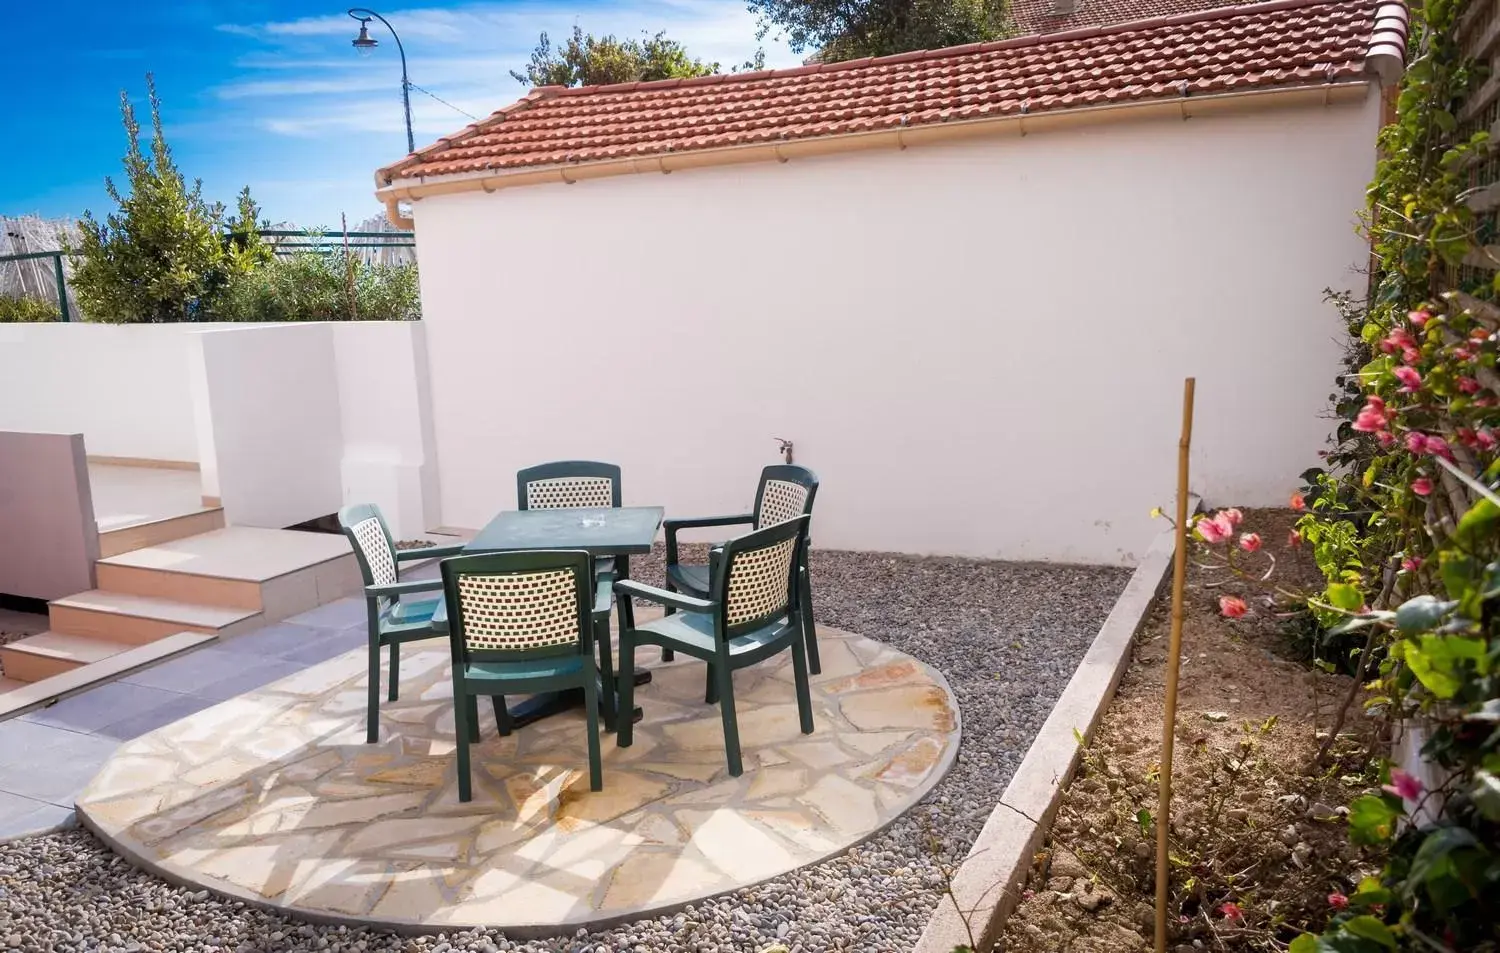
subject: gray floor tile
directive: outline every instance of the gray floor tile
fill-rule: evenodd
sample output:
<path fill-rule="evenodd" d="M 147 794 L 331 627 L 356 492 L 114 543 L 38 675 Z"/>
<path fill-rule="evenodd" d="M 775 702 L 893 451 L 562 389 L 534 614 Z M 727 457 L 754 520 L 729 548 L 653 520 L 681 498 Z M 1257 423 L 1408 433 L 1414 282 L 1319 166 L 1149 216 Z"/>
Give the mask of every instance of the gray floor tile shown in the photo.
<path fill-rule="evenodd" d="M 71 808 L 77 795 L 97 773 L 102 765 L 118 747 L 118 742 L 113 739 L 49 729 L 58 733 L 59 743 L 51 747 L 30 752 L 0 765 L 0 790 Z"/>
<path fill-rule="evenodd" d="M 91 732 L 111 723 L 141 715 L 182 697 L 177 692 L 131 683 L 116 681 L 97 686 L 77 695 L 62 700 L 46 708 L 22 716 L 22 720 L 80 732 Z"/>
<path fill-rule="evenodd" d="M 22 796 L 0 792 L 0 842 L 19 837 L 39 833 L 72 823 L 76 819 L 72 809 Z"/>
<path fill-rule="evenodd" d="M 51 749 L 68 747 L 71 735 L 86 739 L 85 735 L 31 722 L 23 716 L 0 722 L 0 766 L 16 762 L 31 755 Z M 0 777 L 0 789 L 4 786 L 4 779 Z"/>
<path fill-rule="evenodd" d="M 123 741 L 129 740 L 191 715 L 215 704 L 212 700 L 190 695 L 175 695 L 172 700 L 161 706 L 133 716 L 127 717 L 97 729 L 95 734 Z"/>
<path fill-rule="evenodd" d="M 346 630 L 325 633 L 314 639 L 310 640 L 296 651 L 283 656 L 285 660 L 297 663 L 304 667 L 314 665 L 350 651 L 367 648 L 367 635 L 362 627 Z"/>
<path fill-rule="evenodd" d="M 361 598 L 344 598 L 324 605 L 292 617 L 284 621 L 317 627 L 336 628 L 344 628 L 357 624 L 365 624 L 367 617 L 365 601 Z"/>
<path fill-rule="evenodd" d="M 207 684 L 230 676 L 246 668 L 246 656 L 232 652 L 219 645 L 213 645 L 178 656 L 129 675 L 120 681 L 131 684 L 181 693 L 190 693 Z"/>
<path fill-rule="evenodd" d="M 240 669 L 236 674 L 195 688 L 192 692 L 195 696 L 217 702 L 226 700 L 259 688 L 269 683 L 304 670 L 307 665 L 285 660 L 275 659 L 263 661 L 248 667 L 243 664 L 244 660 L 242 655 Z"/>
<path fill-rule="evenodd" d="M 342 628 L 318 627 L 290 622 L 283 622 L 225 640 L 218 646 L 226 651 L 257 659 L 291 658 L 311 646 L 331 642 L 350 646 L 351 631 L 362 643 L 365 637 L 363 626 Z"/>

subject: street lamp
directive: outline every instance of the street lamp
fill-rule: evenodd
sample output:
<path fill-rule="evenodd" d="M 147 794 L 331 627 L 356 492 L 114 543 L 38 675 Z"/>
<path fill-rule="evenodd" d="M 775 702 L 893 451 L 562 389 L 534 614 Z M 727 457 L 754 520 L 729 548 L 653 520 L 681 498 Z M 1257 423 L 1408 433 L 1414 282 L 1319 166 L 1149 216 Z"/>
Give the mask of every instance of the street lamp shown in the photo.
<path fill-rule="evenodd" d="M 348 15 L 360 22 L 359 34 L 351 43 L 361 55 L 367 55 L 378 46 L 378 41 L 369 35 L 368 24 L 372 18 L 378 20 L 387 27 L 396 43 L 402 66 L 402 94 L 409 154 L 415 151 L 409 96 L 410 83 L 408 77 L 404 49 L 396 32 L 387 20 L 374 11 L 362 8 L 353 8 L 348 11 Z"/>

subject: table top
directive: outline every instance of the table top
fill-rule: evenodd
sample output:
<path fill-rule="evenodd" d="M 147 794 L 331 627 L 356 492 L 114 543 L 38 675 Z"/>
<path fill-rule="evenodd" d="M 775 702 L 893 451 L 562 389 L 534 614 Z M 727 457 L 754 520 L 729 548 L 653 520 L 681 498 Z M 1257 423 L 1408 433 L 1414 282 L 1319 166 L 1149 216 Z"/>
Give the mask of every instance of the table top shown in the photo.
<path fill-rule="evenodd" d="M 664 516 L 663 507 L 538 509 L 501 512 L 465 546 L 465 553 L 482 553 L 506 550 L 584 550 L 596 556 L 642 554 L 649 552 Z"/>

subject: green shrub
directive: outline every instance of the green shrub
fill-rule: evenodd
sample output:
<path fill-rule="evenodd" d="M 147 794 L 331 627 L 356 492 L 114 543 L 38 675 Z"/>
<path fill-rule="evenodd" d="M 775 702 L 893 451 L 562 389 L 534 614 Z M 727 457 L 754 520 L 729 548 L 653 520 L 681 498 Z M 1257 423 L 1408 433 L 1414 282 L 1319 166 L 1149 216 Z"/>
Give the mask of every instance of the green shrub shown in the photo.
<path fill-rule="evenodd" d="M 416 265 L 369 264 L 337 248 L 330 251 L 311 251 L 277 258 L 236 279 L 229 288 L 219 314 L 223 320 L 251 322 L 270 321 L 416 320 L 420 315 Z"/>
<path fill-rule="evenodd" d="M 0 296 L 0 323 L 27 323 L 60 321 L 61 317 L 59 310 L 49 301 L 29 296 L 17 297 Z"/>

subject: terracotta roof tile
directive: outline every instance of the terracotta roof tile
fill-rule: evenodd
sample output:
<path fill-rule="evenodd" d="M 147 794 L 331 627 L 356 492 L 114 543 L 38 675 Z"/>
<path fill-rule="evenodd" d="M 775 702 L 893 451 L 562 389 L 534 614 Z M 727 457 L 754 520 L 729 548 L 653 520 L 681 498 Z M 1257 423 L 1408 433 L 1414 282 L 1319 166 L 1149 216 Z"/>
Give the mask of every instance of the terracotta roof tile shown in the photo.
<path fill-rule="evenodd" d="M 1284 0 L 1278 3 L 1211 10 L 1132 23 L 882 58 L 746 74 L 580 88 L 546 87 L 379 172 L 380 181 L 491 171 L 504 171 L 846 134 L 960 120 L 1201 94 L 1352 80 L 1364 76 L 1376 17 L 1375 0 Z M 1154 11 L 1167 4 L 1202 0 L 1155 0 Z M 1139 0 L 1105 0 L 1125 6 Z"/>

